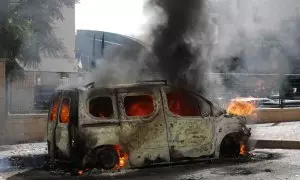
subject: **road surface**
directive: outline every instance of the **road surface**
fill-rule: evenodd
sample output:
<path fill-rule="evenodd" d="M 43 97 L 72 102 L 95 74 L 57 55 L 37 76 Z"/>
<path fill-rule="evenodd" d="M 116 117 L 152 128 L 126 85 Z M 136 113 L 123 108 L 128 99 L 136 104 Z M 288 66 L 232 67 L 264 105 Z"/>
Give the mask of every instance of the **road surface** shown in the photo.
<path fill-rule="evenodd" d="M 34 144 L 29 144 L 9 146 L 0 146 L 0 178 L 9 180 L 50 179 L 62 180 L 69 179 L 85 179 L 89 180 L 98 179 L 104 179 L 143 180 L 141 179 L 154 180 L 162 179 L 171 180 L 216 180 L 220 179 L 229 180 L 285 180 L 300 180 L 300 150 L 282 150 L 278 149 L 274 150 L 262 149 L 254 151 L 254 156 L 252 159 L 242 160 L 218 161 L 187 164 L 150 168 L 139 170 L 124 171 L 116 173 L 102 173 L 97 170 L 88 172 L 82 176 L 76 176 L 62 170 L 53 170 L 49 171 L 47 168 L 43 167 L 46 150 L 46 146 L 45 143 L 38 143 Z"/>

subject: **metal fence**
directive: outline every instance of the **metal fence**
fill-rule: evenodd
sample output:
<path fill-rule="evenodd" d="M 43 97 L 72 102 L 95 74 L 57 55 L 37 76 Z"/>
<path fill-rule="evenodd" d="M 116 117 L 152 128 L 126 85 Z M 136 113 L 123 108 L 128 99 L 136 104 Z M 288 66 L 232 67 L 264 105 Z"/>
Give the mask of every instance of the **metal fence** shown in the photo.
<path fill-rule="evenodd" d="M 274 108 L 295 107 L 300 107 L 300 74 L 251 74 L 235 73 L 225 74 L 217 73 L 215 74 L 209 74 L 207 79 L 210 79 L 206 87 L 211 87 L 207 93 L 207 94 L 211 93 L 211 96 L 220 100 L 221 104 L 225 104 L 231 99 L 237 97 L 251 97 L 259 99 L 259 106 L 262 107 Z"/>
<path fill-rule="evenodd" d="M 46 72 L 42 72 L 26 71 L 21 78 L 13 78 L 9 76 L 7 78 L 7 101 L 8 113 L 13 114 L 42 114 L 47 113 L 49 106 L 49 102 L 52 93 L 54 89 L 62 85 L 65 85 L 75 83 L 83 79 L 85 75 L 84 73 L 66 73 Z"/>
<path fill-rule="evenodd" d="M 221 103 L 227 103 L 230 99 L 238 96 L 243 97 L 248 97 L 263 98 L 261 101 L 261 106 L 272 107 L 289 107 L 300 106 L 300 75 L 295 74 L 291 75 L 265 74 L 240 74 L 207 74 L 205 79 L 208 79 L 206 86 L 208 90 L 206 95 L 213 97 L 213 99 L 217 99 Z M 47 113 L 49 106 L 49 101 L 52 93 L 55 88 L 61 85 L 72 84 L 84 79 L 86 77 L 86 73 L 67 73 L 45 72 L 25 72 L 25 77 L 13 79 L 8 76 L 7 87 L 7 100 L 8 110 L 10 114 L 36 114 Z"/>

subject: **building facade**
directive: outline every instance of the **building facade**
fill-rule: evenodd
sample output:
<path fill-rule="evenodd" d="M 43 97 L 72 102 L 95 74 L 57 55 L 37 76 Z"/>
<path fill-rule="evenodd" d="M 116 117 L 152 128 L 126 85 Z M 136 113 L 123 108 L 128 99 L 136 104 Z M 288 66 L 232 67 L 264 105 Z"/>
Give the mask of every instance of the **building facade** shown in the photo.
<path fill-rule="evenodd" d="M 68 57 L 60 58 L 52 58 L 42 55 L 42 60 L 38 67 L 36 68 L 28 68 L 25 70 L 36 71 L 40 71 L 61 72 L 77 72 L 77 62 L 75 58 L 75 8 L 68 8 L 64 7 L 62 11 L 64 17 L 64 21 L 58 21 L 53 25 L 55 29 L 55 33 L 58 38 L 62 41 L 66 49 L 66 50 Z"/>

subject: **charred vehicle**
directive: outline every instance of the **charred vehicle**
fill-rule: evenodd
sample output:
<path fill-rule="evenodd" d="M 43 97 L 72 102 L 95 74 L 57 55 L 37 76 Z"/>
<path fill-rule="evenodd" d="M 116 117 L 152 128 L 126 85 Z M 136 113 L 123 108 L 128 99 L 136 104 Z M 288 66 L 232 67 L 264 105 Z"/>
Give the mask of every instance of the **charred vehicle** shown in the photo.
<path fill-rule="evenodd" d="M 48 117 L 47 134 L 48 152 L 52 161 L 69 162 L 78 167 L 83 168 L 117 169 L 124 168 L 137 168 L 152 165 L 182 161 L 210 159 L 214 158 L 239 156 L 244 151 L 250 135 L 250 130 L 246 126 L 246 118 L 237 116 L 231 116 L 198 93 L 183 89 L 174 88 L 165 81 L 141 81 L 133 84 L 126 84 L 102 88 L 98 88 L 92 83 L 86 86 L 75 88 L 56 89 L 53 95 Z"/>

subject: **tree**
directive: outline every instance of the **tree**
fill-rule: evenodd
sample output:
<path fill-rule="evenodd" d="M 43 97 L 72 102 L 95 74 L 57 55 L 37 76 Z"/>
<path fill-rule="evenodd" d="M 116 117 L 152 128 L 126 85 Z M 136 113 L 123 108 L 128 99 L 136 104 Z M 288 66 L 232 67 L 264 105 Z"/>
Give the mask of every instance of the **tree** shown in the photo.
<path fill-rule="evenodd" d="M 0 26 L 0 57 L 8 58 L 6 69 L 8 74 L 14 70 L 21 69 L 21 65 L 24 66 L 36 67 L 41 61 L 41 54 L 52 57 L 66 56 L 64 44 L 55 36 L 53 24 L 56 21 L 63 21 L 64 19 L 62 12 L 62 7 L 73 8 L 78 1 L 79 0 L 13 0 L 9 0 L 7 13 L 4 20 Z"/>

